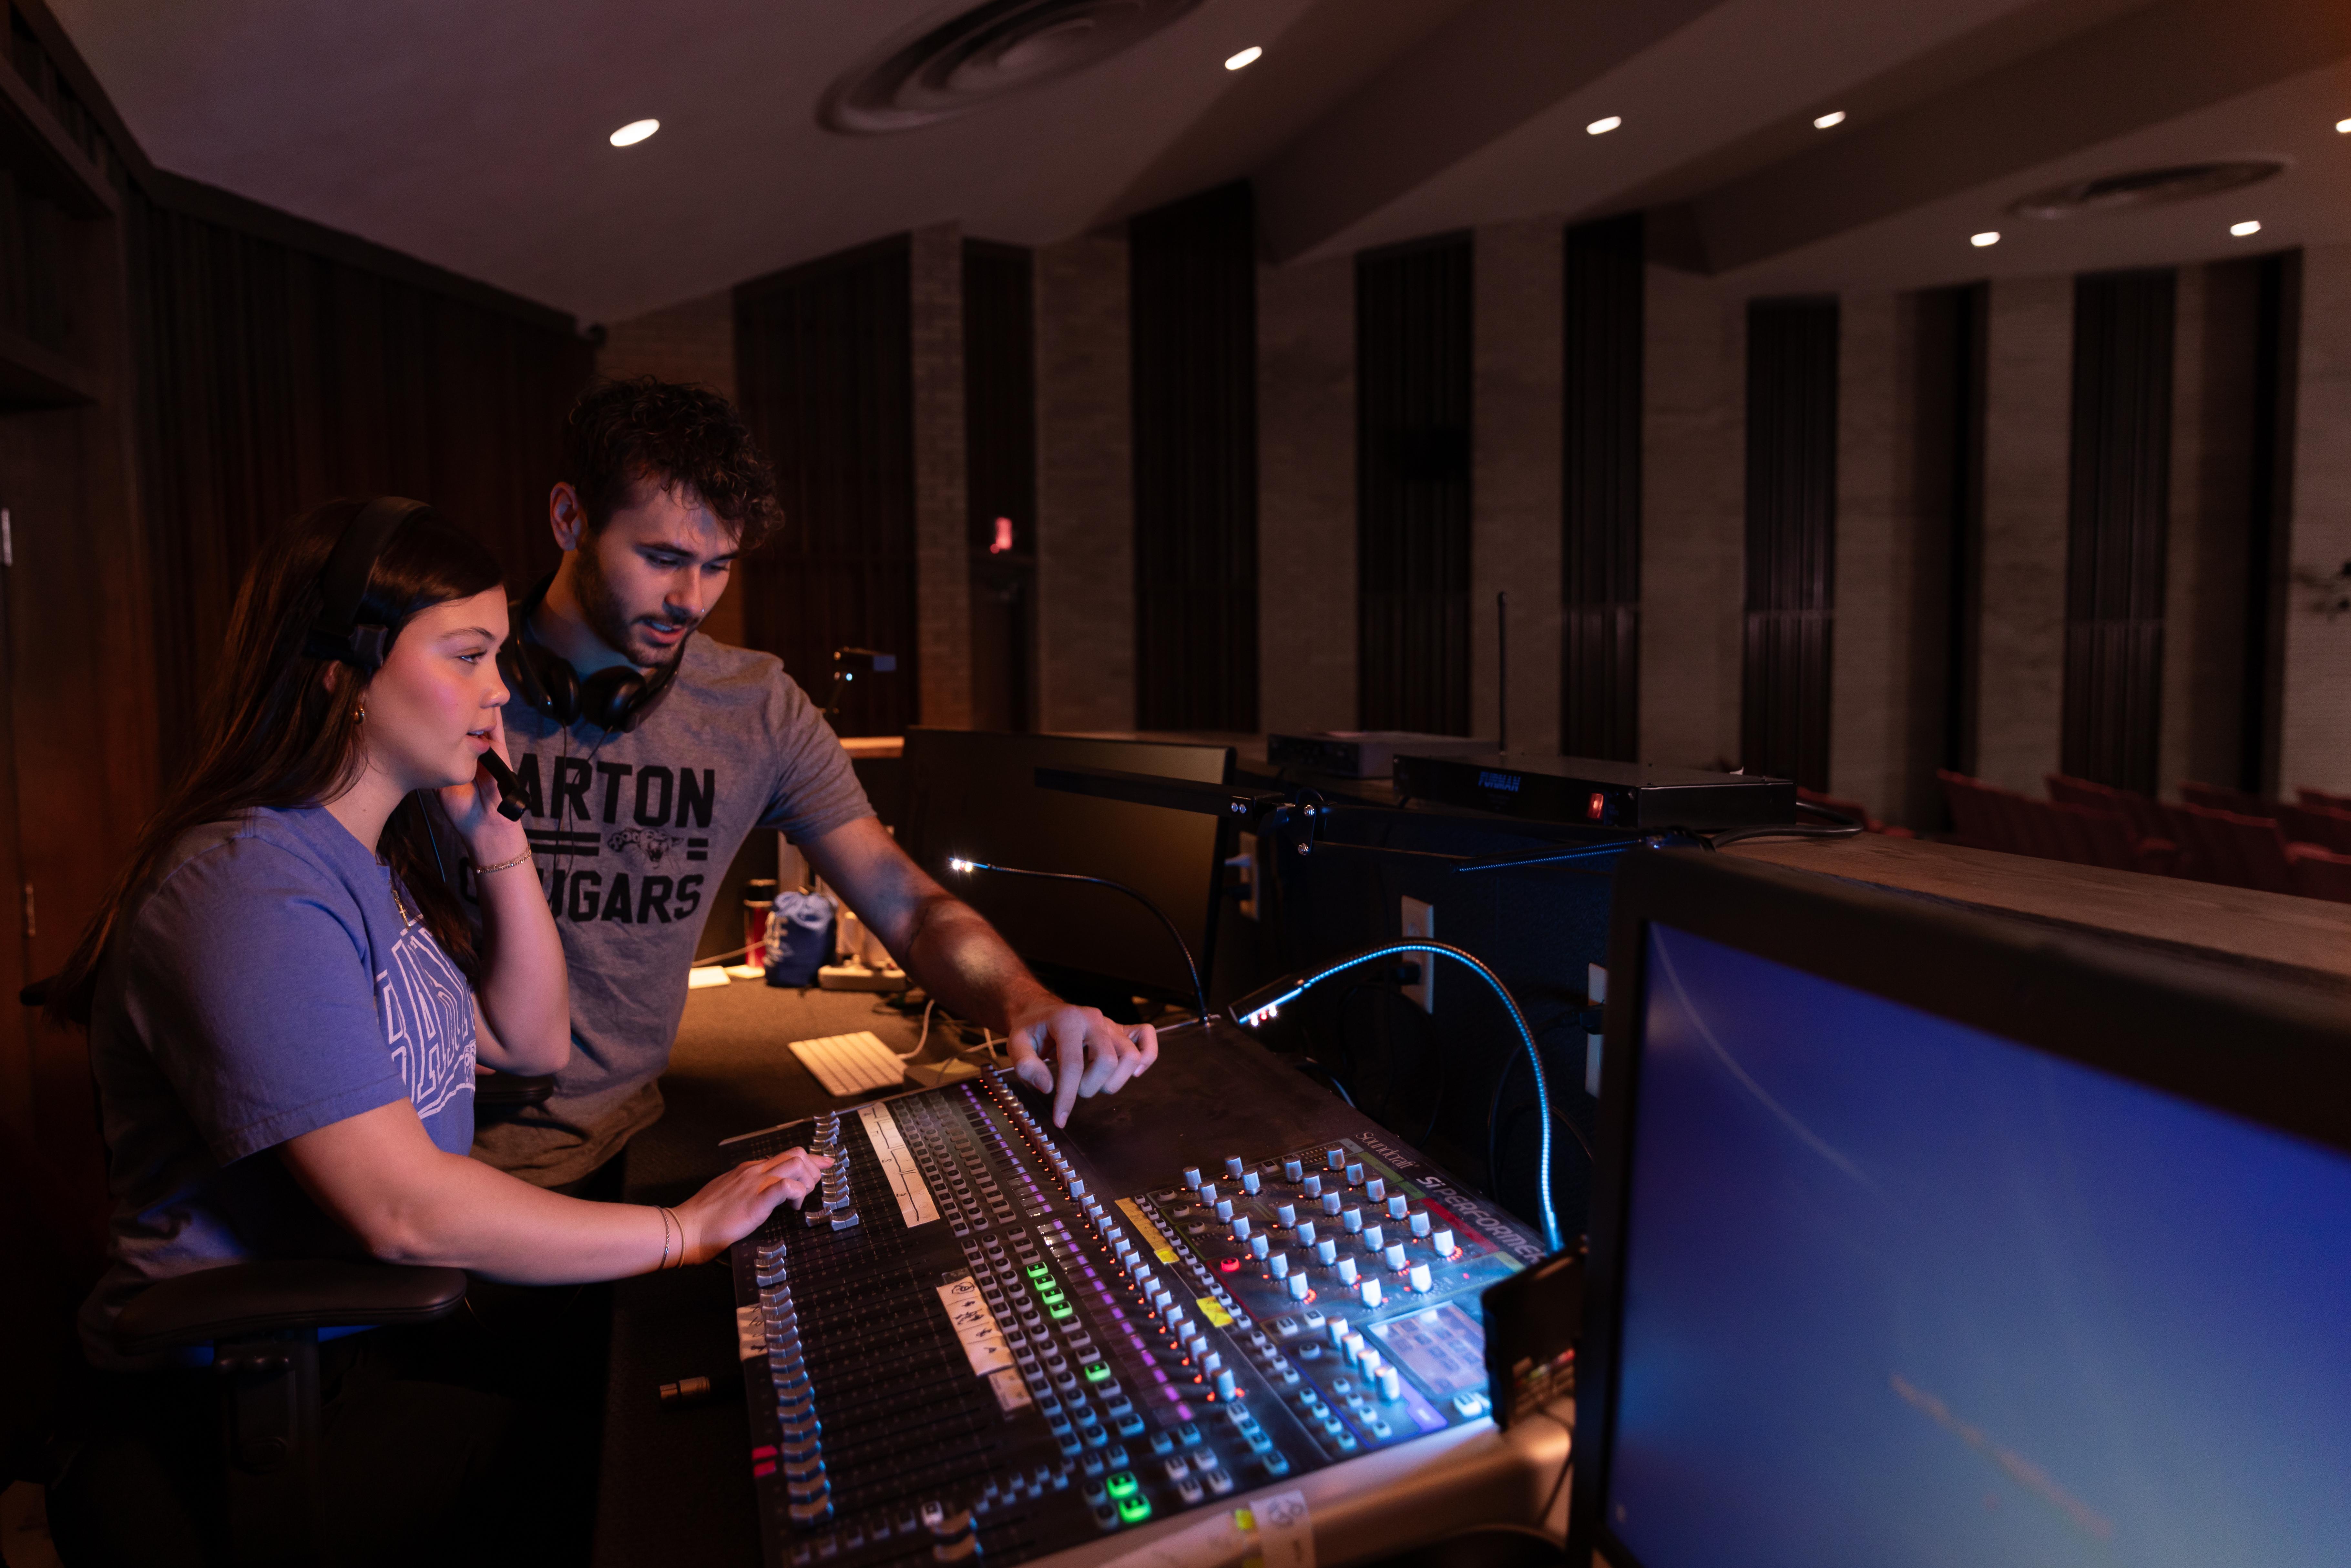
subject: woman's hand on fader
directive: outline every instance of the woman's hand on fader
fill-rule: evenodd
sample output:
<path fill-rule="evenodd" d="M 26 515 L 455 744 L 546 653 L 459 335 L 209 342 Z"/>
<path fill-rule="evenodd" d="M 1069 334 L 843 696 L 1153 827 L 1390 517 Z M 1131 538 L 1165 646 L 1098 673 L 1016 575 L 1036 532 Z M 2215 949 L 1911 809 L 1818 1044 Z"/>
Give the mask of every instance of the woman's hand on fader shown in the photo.
<path fill-rule="evenodd" d="M 807 1197 L 834 1160 L 795 1146 L 766 1160 L 746 1162 L 711 1182 L 674 1211 L 685 1228 L 685 1260 L 690 1262 L 705 1262 L 764 1223 L 774 1208 L 785 1201 L 796 1204 Z"/>

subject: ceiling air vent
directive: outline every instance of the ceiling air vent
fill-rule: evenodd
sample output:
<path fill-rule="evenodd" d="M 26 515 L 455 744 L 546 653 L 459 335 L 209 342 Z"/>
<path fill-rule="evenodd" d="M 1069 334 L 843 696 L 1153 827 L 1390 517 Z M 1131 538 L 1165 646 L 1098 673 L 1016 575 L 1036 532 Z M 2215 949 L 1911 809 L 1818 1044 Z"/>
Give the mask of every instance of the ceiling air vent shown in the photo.
<path fill-rule="evenodd" d="M 820 109 L 820 121 L 836 131 L 882 133 L 914 129 L 950 119 L 1079 72 L 1136 44 L 1194 9 L 1202 0 L 989 0 L 941 23 L 925 25 L 893 39 L 830 88 Z"/>
<path fill-rule="evenodd" d="M 2014 202 L 2008 210 L 2022 217 L 2054 218 L 2137 209 L 2189 200 L 2250 186 L 2281 172 L 2286 165 L 2276 160 L 2210 162 L 2131 172 L 2068 183 L 2036 193 Z"/>

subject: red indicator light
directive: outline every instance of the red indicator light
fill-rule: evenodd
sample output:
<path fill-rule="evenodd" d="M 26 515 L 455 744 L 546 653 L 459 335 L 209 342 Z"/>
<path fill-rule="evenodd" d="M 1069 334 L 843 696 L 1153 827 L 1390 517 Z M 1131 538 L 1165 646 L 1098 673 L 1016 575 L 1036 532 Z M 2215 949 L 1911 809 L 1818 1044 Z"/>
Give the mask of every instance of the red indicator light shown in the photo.
<path fill-rule="evenodd" d="M 1230 1273 L 1238 1272 L 1240 1261 L 1238 1258 L 1228 1257 L 1219 1260 L 1218 1265 L 1220 1271 Z"/>
<path fill-rule="evenodd" d="M 1593 821 L 1599 821 L 1603 819 L 1605 804 L 1604 796 L 1599 792 L 1593 792 L 1589 798 L 1587 807 L 1587 818 Z"/>

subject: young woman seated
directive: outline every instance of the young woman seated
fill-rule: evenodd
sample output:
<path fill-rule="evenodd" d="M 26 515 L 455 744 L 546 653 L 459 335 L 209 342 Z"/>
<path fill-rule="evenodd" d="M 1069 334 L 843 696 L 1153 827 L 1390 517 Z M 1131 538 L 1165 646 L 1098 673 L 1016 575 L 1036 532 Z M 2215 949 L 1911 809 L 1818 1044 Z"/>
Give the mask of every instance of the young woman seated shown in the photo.
<path fill-rule="evenodd" d="M 498 565 L 476 540 L 429 510 L 410 512 L 375 556 L 354 621 L 389 633 L 379 668 L 366 653 L 329 659 L 311 652 L 329 559 L 366 502 L 321 506 L 262 550 L 244 583 L 202 728 L 204 752 L 151 825 L 55 988 L 53 1010 L 89 1028 L 113 1192 L 110 1268 L 82 1309 L 81 1336 L 96 1385 L 86 1437 L 52 1491 L 57 1534 L 71 1563 L 184 1561 L 219 1552 L 222 1483 L 209 1375 L 131 1364 L 110 1333 L 123 1306 L 154 1281 L 248 1259 L 346 1257 L 458 1267 L 495 1281 L 542 1284 L 605 1281 L 709 1259 L 810 1189 L 828 1162 L 799 1150 L 736 1167 L 674 1208 L 584 1201 L 534 1187 L 470 1158 L 476 1062 L 528 1074 L 556 1071 L 570 1051 L 564 958 L 522 827 L 502 816 L 484 753 L 501 747 L 504 688 L 495 661 L 508 624 Z M 399 1559 L 429 1537 L 436 1562 L 467 1555 L 448 1512 L 498 1459 L 496 1436 L 507 1417 L 496 1400 L 405 1365 L 363 1376 L 378 1330 L 328 1346 L 327 1514 L 342 1559 Z M 482 924 L 471 930 L 450 877 L 470 860 Z"/>

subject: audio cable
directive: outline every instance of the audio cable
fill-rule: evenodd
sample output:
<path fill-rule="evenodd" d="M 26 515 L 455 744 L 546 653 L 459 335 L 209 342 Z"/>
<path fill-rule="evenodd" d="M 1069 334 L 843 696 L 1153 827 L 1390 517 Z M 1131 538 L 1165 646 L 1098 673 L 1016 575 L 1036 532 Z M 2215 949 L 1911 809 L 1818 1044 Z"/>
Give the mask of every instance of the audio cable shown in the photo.
<path fill-rule="evenodd" d="M 1534 1079 L 1540 1115 L 1540 1179 L 1537 1185 L 1539 1215 L 1547 1248 L 1557 1253 L 1563 1246 L 1552 1196 L 1552 1117 L 1547 1074 L 1533 1036 L 1519 1007 L 1503 983 L 1483 962 L 1463 949 L 1437 942 L 1406 939 L 1384 943 L 1342 958 L 1310 973 L 1278 980 L 1232 1003 L 1228 1012 L 1235 1024 L 1250 1030 L 1277 1017 L 1280 1009 L 1320 983 L 1364 965 L 1404 954 L 1444 955 L 1464 965 L 1484 980 L 1503 1003 L 1520 1037 Z"/>

